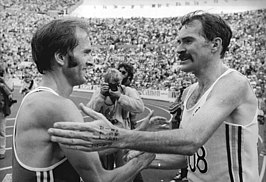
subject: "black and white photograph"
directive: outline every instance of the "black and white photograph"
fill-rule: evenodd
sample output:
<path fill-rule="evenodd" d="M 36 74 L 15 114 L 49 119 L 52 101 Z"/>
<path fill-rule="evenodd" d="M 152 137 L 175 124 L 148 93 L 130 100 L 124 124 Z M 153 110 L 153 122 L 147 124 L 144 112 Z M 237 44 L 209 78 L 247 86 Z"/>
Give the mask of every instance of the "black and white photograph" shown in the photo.
<path fill-rule="evenodd" d="M 266 0 L 46 0 L 0 0 L 0 177 L 0 182 L 266 182 Z"/>

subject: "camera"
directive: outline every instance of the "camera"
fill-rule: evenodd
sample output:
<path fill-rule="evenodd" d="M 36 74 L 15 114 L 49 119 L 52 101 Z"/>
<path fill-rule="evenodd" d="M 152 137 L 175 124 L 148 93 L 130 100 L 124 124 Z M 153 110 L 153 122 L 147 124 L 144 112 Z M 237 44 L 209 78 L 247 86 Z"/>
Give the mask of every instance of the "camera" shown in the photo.
<path fill-rule="evenodd" d="M 109 89 L 113 91 L 118 91 L 118 88 L 119 84 L 117 83 L 114 84 L 112 83 L 107 84 L 109 85 Z M 110 95 L 109 91 L 103 94 L 105 96 L 110 96 Z"/>
<path fill-rule="evenodd" d="M 117 91 L 118 89 L 118 84 L 117 83 L 113 84 L 114 83 L 109 83 L 109 88 L 113 91 Z"/>
<path fill-rule="evenodd" d="M 104 75 L 104 83 L 107 83 L 109 87 L 110 90 L 114 92 L 118 91 L 118 88 L 122 80 L 122 76 L 120 72 L 118 72 L 120 71 L 114 68 L 109 68 L 105 74 Z M 110 96 L 110 95 L 109 91 L 104 94 L 106 96 Z"/>

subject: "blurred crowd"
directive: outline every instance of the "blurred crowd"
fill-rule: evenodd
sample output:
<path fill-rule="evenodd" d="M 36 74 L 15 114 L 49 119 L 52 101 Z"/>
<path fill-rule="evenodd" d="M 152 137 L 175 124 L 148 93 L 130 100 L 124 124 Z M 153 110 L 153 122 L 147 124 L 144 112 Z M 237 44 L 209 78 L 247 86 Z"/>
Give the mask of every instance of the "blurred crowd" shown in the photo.
<path fill-rule="evenodd" d="M 75 5 L 79 0 L 51 0 L 47 1 L 39 0 L 0 0 L 0 7 L 2 7 L 4 9 L 15 9 L 23 11 L 33 11 L 39 13 L 45 13 L 48 11 L 59 11 L 57 12 L 63 11 L 71 6 Z"/>
<path fill-rule="evenodd" d="M 176 50 L 177 43 L 176 40 L 180 21 L 179 17 L 163 18 L 138 18 L 108 18 L 104 19 L 90 18 L 86 20 L 90 23 L 91 41 L 96 48 L 92 53 L 93 62 L 88 63 L 86 75 L 87 76 L 88 84 L 92 86 L 100 84 L 103 73 L 110 67 L 115 67 L 122 62 L 129 62 L 135 67 L 135 77 L 133 81 L 134 88 L 141 90 L 144 89 L 167 90 L 175 91 L 196 81 L 193 75 L 182 72 L 178 69 L 179 63 Z M 78 0 L 54 0 L 50 1 L 32 0 L 0 0 L 0 21 L 4 23 L 0 28 L 0 40 L 1 61 L 5 62 L 12 77 L 21 79 L 26 75 L 30 75 L 38 80 L 39 76 L 31 58 L 30 43 L 32 34 L 38 26 L 54 18 L 45 13 L 46 11 L 65 8 L 69 7 L 78 2 Z M 259 93 L 265 97 L 266 93 L 266 65 L 265 61 L 266 49 L 265 51 L 266 20 L 265 16 L 266 8 L 261 10 L 249 11 L 239 13 L 223 14 L 222 16 L 231 25 L 233 32 L 233 38 L 228 52 L 225 59 L 226 63 L 231 67 L 238 70 L 249 78 L 254 89 Z"/>

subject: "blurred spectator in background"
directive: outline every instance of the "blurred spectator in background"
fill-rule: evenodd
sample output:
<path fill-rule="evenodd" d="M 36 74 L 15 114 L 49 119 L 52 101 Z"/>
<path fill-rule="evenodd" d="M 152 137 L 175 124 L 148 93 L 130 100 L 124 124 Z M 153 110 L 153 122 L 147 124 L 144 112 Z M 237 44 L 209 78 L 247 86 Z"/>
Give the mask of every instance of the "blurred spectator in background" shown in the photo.
<path fill-rule="evenodd" d="M 121 84 L 125 86 L 130 87 L 133 89 L 135 89 L 131 87 L 131 83 L 133 79 L 134 75 L 134 70 L 133 66 L 127 63 L 122 63 L 118 65 L 118 69 L 122 75 L 122 82 Z M 131 112 L 129 112 L 129 120 L 131 125 L 131 129 L 135 129 L 136 128 L 137 120 L 137 113 Z M 133 181 L 134 182 L 143 182 L 143 179 L 141 173 L 138 173 Z M 137 93 L 137 90 L 136 91 Z"/>
<path fill-rule="evenodd" d="M 104 81 L 99 89 L 94 92 L 87 106 L 98 112 L 102 113 L 105 117 L 115 125 L 121 128 L 131 129 L 131 126 L 129 117 L 129 113 L 132 112 L 136 113 L 140 113 L 144 111 L 144 104 L 138 93 L 135 89 L 122 85 L 121 85 L 123 78 L 121 73 L 117 69 L 113 68 L 109 68 L 104 76 Z M 107 155 L 101 155 L 101 159 L 103 166 L 107 169 L 114 169 L 115 166 L 121 166 L 125 163 L 122 159 L 124 151 L 121 150 L 113 152 L 101 152 Z"/>
<path fill-rule="evenodd" d="M 36 88 L 37 87 L 37 83 L 36 85 L 34 78 L 33 80 L 33 76 L 29 74 L 25 74 L 23 77 L 23 82 L 19 92 L 24 96 L 32 90 Z"/>
<path fill-rule="evenodd" d="M 263 141 L 261 155 L 266 155 L 266 98 L 262 96 L 261 92 L 259 91 L 261 90 L 256 90 L 256 94 L 258 99 L 258 105 L 259 109 L 258 116 L 258 121 L 262 126 L 263 124 L 263 133 L 262 137 Z"/>
<path fill-rule="evenodd" d="M 12 93 L 14 89 L 12 80 L 7 77 L 8 73 L 7 72 L 6 66 L 2 63 L 0 65 L 0 159 L 4 159 L 5 158 L 6 144 L 6 117 L 10 115 L 11 113 L 11 108 L 12 104 L 16 103 L 16 100 L 13 100 L 12 95 Z"/>
<path fill-rule="evenodd" d="M 125 86 L 130 87 L 133 89 L 135 89 L 131 87 L 131 81 L 133 80 L 134 74 L 134 70 L 133 66 L 127 63 L 120 63 L 117 68 L 120 72 L 122 76 L 122 80 L 121 84 Z M 137 119 L 136 117 L 137 113 L 130 112 L 129 115 L 131 125 L 131 129 L 135 129 L 136 125 L 136 121 Z M 136 91 L 137 93 L 137 90 Z"/>
<path fill-rule="evenodd" d="M 170 105 L 169 110 L 169 111 L 172 115 L 172 119 L 170 122 L 170 127 L 171 129 L 175 129 L 179 128 L 182 116 L 183 108 L 183 99 L 185 98 L 182 98 L 183 94 L 183 92 L 186 88 L 189 85 L 183 84 L 182 84 L 180 88 L 177 92 L 177 97 L 173 104 Z M 180 169 L 177 174 L 170 182 L 174 182 L 182 180 L 186 180 L 187 174 L 187 167 Z"/>

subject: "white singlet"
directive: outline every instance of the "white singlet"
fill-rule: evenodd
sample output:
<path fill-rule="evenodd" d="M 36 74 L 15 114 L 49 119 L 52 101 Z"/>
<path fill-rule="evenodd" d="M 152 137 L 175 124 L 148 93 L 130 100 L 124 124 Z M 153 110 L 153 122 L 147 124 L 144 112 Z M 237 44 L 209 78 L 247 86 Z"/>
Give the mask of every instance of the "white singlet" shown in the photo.
<path fill-rule="evenodd" d="M 257 144 L 258 138 L 258 134 L 257 111 L 252 120 L 248 125 L 240 125 L 234 124 L 224 121 L 221 125 L 208 140 L 194 155 L 187 157 L 188 163 L 188 180 L 194 182 L 259 182 L 258 161 Z M 235 70 L 229 69 L 219 77 L 192 108 L 187 109 L 187 101 L 196 87 L 198 83 L 191 85 L 184 101 L 184 109 L 181 124 L 181 128 L 186 128 L 187 124 L 192 121 L 193 116 L 204 104 L 209 94 L 212 90 L 215 84 L 224 76 Z"/>

